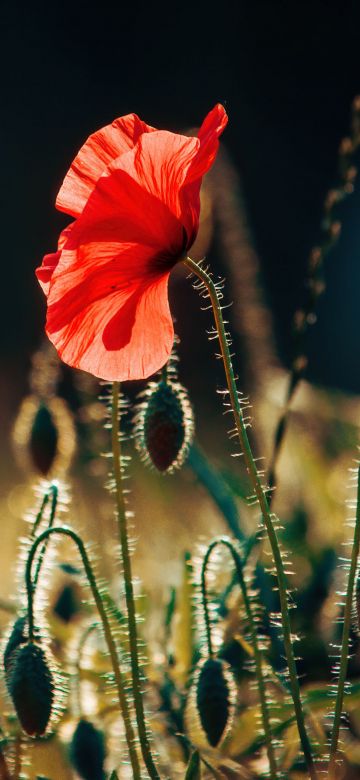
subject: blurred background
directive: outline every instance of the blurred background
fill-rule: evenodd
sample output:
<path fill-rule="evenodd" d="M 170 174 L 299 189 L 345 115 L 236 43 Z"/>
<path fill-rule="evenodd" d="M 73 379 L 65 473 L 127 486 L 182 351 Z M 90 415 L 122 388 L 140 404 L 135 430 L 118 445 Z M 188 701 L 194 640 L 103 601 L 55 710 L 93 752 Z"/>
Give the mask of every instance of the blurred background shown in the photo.
<path fill-rule="evenodd" d="M 54 210 L 55 195 L 74 156 L 88 135 L 117 117 L 133 111 L 154 127 L 192 133 L 216 102 L 223 102 L 230 117 L 219 157 L 203 188 L 202 228 L 193 257 L 206 255 L 215 273 L 226 278 L 225 297 L 234 340 L 239 387 L 252 395 L 255 423 L 253 435 L 257 453 L 271 457 L 275 429 L 285 402 L 288 372 L 294 353 L 292 322 L 305 297 L 309 251 L 319 243 L 325 195 L 338 182 L 338 150 L 341 139 L 349 135 L 352 100 L 360 93 L 360 5 L 355 1 L 301 3 L 270 0 L 207 2 L 57 2 L 23 2 L 3 0 L 0 10 L 2 99 L 1 150 L 2 275 L 0 317 L 0 505 L 2 516 L 1 599 L 13 594 L 17 538 L 23 531 L 22 516 L 34 502 L 33 487 L 43 477 L 60 470 L 69 482 L 75 497 L 71 519 L 102 546 L 101 568 L 106 571 L 113 554 L 112 503 L 103 488 L 107 464 L 97 456 L 109 446 L 102 428 L 103 408 L 96 401 L 99 385 L 89 377 L 56 365 L 44 346 L 45 301 L 33 273 L 44 254 L 54 250 L 67 218 Z M 340 238 L 325 260 L 326 289 L 319 299 L 304 345 L 310 361 L 293 405 L 288 433 L 279 464 L 276 509 L 286 524 L 285 540 L 293 557 L 299 606 L 297 630 L 307 635 L 302 644 L 303 671 L 307 680 L 329 679 L 331 664 L 327 655 L 337 611 L 335 591 L 342 579 L 334 567 L 349 533 L 347 526 L 348 471 L 358 451 L 360 414 L 360 180 L 349 198 L 338 206 L 334 217 L 343 223 Z M 137 569 L 158 604 L 165 604 L 168 586 L 181 580 L 183 552 L 229 528 L 195 469 L 188 467 L 166 480 L 148 472 L 135 456 L 132 468 L 132 507 L 136 509 Z M 195 410 L 198 440 L 224 481 L 236 493 L 243 532 L 254 528 L 254 514 L 246 504 L 247 485 L 234 460 L 216 389 L 223 388 L 223 373 L 205 333 L 211 324 L 210 314 L 200 311 L 199 300 L 181 268 L 172 275 L 170 297 L 180 341 L 180 378 L 188 388 Z M 34 419 L 30 396 L 52 398 L 52 422 L 46 434 L 30 430 Z M 55 581 L 53 605 L 68 581 Z M 47 467 L 60 441 L 63 458 Z M 125 390 L 132 400 L 142 386 L 136 382 Z M 359 661 L 355 659 L 351 673 L 359 675 Z"/>
<path fill-rule="evenodd" d="M 205 252 L 215 271 L 227 277 L 226 300 L 235 302 L 229 312 L 234 333 L 240 386 L 258 397 L 260 454 L 270 455 L 272 435 L 285 397 L 286 381 L 283 371 L 291 365 L 293 343 L 291 320 L 304 299 L 306 270 L 310 248 L 318 242 L 325 192 L 336 182 L 339 143 L 349 132 L 351 101 L 360 91 L 360 14 L 359 3 L 314 1 L 310 5 L 269 0 L 232 3 L 145 3 L 31 2 L 4 1 L 1 6 L 2 46 L 1 196 L 3 276 L 1 285 L 0 494 L 6 508 L 9 490 L 23 479 L 9 440 L 23 397 L 30 392 L 29 375 L 32 355 L 42 344 L 46 304 L 33 274 L 44 253 L 52 251 L 67 218 L 54 210 L 55 197 L 70 162 L 88 135 L 115 117 L 134 111 L 154 126 L 185 132 L 198 126 L 209 109 L 220 100 L 230 113 L 222 153 L 204 192 L 204 229 L 197 256 Z M 317 306 L 317 320 L 310 330 L 306 348 L 310 359 L 305 379 L 318 390 L 315 400 L 307 401 L 314 418 L 307 421 L 304 435 L 320 427 L 318 405 L 337 421 L 337 404 L 343 404 L 352 456 L 356 447 L 360 382 L 359 297 L 360 267 L 360 186 L 338 209 L 343 228 L 340 239 L 325 262 L 326 289 Z M 170 293 L 180 339 L 180 373 L 193 398 L 200 438 L 206 446 L 218 441 L 218 426 L 225 432 L 215 391 L 223 382 L 221 366 L 213 359 L 213 345 L 207 342 L 205 331 L 210 325 L 210 317 L 199 311 L 199 302 L 184 274 L 175 272 Z M 77 415 L 72 372 L 63 370 L 61 392 Z M 225 436 L 216 457 L 229 459 L 229 444 Z M 315 392 L 304 383 L 303 394 Z M 128 388 L 131 396 L 140 388 Z"/>

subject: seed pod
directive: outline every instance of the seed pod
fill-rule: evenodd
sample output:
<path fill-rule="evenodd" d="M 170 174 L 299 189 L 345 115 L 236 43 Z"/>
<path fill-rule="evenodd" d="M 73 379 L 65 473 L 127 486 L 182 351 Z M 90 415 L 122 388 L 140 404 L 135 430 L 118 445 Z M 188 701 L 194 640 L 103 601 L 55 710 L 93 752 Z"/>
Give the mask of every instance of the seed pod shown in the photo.
<path fill-rule="evenodd" d="M 17 617 L 14 623 L 8 639 L 5 646 L 3 661 L 4 666 L 6 683 L 8 684 L 8 679 L 11 667 L 13 657 L 15 652 L 21 645 L 26 643 L 28 638 L 26 629 L 27 623 L 27 616 Z"/>
<path fill-rule="evenodd" d="M 79 776 L 84 780 L 104 780 L 105 776 L 104 767 L 104 763 L 106 755 L 104 734 L 96 728 L 92 723 L 82 717 L 79 721 L 74 733 L 70 747 L 70 755 L 71 761 Z"/>
<path fill-rule="evenodd" d="M 203 664 L 200 668 L 196 683 L 196 704 L 202 727 L 209 743 L 212 747 L 216 747 L 223 736 L 225 731 L 231 724 L 234 702 L 234 685 L 227 669 L 227 665 L 219 659 L 209 658 Z"/>
<path fill-rule="evenodd" d="M 12 655 L 8 678 L 8 689 L 23 730 L 30 736 L 40 736 L 44 734 L 48 725 L 52 712 L 54 700 L 54 685 L 52 676 L 45 653 L 39 645 L 31 641 L 26 644 L 17 648 Z"/>
<path fill-rule="evenodd" d="M 135 442 L 145 462 L 154 466 L 158 471 L 171 473 L 175 469 L 180 467 L 186 458 L 193 437 L 194 429 L 193 411 L 186 390 L 179 382 L 163 381 L 150 383 L 145 393 L 145 400 L 140 404 L 135 421 Z"/>

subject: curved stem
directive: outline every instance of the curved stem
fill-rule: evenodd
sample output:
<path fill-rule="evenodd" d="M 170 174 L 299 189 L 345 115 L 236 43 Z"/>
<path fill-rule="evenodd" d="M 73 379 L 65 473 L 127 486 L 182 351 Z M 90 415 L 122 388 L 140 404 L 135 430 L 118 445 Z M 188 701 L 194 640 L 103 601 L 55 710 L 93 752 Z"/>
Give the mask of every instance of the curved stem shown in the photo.
<path fill-rule="evenodd" d="M 221 545 L 226 547 L 230 552 L 232 556 L 236 572 L 242 593 L 254 652 L 255 670 L 258 683 L 261 709 L 264 731 L 270 770 L 270 774 L 271 780 L 276 780 L 277 776 L 277 768 L 274 748 L 271 736 L 271 727 L 266 692 L 265 676 L 263 670 L 263 663 L 262 654 L 259 645 L 254 617 L 251 603 L 246 582 L 243 571 L 243 563 L 239 554 L 231 540 L 226 537 L 220 537 L 212 542 L 209 546 L 204 557 L 201 572 L 201 582 L 202 602 L 204 613 L 208 650 L 210 657 L 213 653 L 211 637 L 211 625 L 207 597 L 206 574 L 207 566 L 211 555 L 215 547 Z"/>
<path fill-rule="evenodd" d="M 339 676 L 332 735 L 330 751 L 329 776 L 334 776 L 342 710 L 348 663 L 349 637 L 351 622 L 354 587 L 360 548 L 360 467 L 358 473 L 357 499 L 357 503 L 354 534 L 346 598 L 344 614 L 343 630 L 339 672 Z"/>
<path fill-rule="evenodd" d="M 83 712 L 81 690 L 81 667 L 83 651 L 89 636 L 96 630 L 100 629 L 100 624 L 96 622 L 89 625 L 87 627 L 82 634 L 77 649 L 77 656 L 75 666 L 75 690 L 77 711 L 76 715 L 81 718 Z"/>
<path fill-rule="evenodd" d="M 48 502 L 51 493 L 52 496 L 52 500 L 49 520 L 48 523 L 48 528 L 52 527 L 55 519 L 58 501 L 58 488 L 57 484 L 53 482 L 50 486 L 49 489 L 45 495 L 41 506 L 32 528 L 31 539 L 35 539 L 37 528 L 41 522 L 44 510 Z M 46 544 L 44 544 L 39 554 L 37 565 L 33 580 L 33 587 L 36 588 L 46 550 Z"/>
<path fill-rule="evenodd" d="M 142 679 L 139 664 L 136 615 L 128 535 L 126 510 L 122 488 L 121 453 L 119 423 L 119 383 L 114 381 L 113 386 L 112 411 L 112 441 L 113 467 L 116 489 L 116 501 L 119 539 L 122 557 L 128 623 L 130 656 L 132 679 L 132 688 L 138 731 L 142 754 L 149 776 L 153 780 L 160 780 L 160 776 L 154 761 L 152 754 L 146 725 L 142 694 Z"/>
<path fill-rule="evenodd" d="M 291 690 L 299 734 L 307 767 L 310 777 L 314 780 L 317 776 L 313 761 L 310 743 L 306 730 L 292 642 L 291 629 L 287 599 L 287 583 L 278 540 L 267 498 L 266 492 L 262 485 L 251 449 L 239 400 L 229 347 L 219 298 L 216 286 L 210 276 L 195 262 L 188 258 L 183 262 L 203 283 L 209 295 L 213 311 L 226 377 L 230 400 L 240 444 L 248 474 L 261 509 L 263 519 L 271 546 L 278 582 L 282 621 L 284 644 L 289 673 Z"/>
<path fill-rule="evenodd" d="M 91 591 L 103 626 L 105 640 L 107 645 L 112 665 L 119 701 L 124 723 L 127 742 L 133 773 L 134 780 L 141 780 L 141 773 L 136 748 L 136 740 L 132 726 L 129 705 L 126 694 L 126 680 L 121 671 L 119 661 L 117 648 L 112 633 L 110 624 L 85 546 L 81 538 L 70 528 L 62 526 L 48 528 L 37 537 L 30 550 L 25 569 L 25 579 L 28 601 L 28 629 L 30 641 L 34 639 L 34 624 L 33 601 L 34 591 L 32 577 L 32 566 L 38 547 L 53 534 L 64 535 L 71 538 L 77 546 Z"/>

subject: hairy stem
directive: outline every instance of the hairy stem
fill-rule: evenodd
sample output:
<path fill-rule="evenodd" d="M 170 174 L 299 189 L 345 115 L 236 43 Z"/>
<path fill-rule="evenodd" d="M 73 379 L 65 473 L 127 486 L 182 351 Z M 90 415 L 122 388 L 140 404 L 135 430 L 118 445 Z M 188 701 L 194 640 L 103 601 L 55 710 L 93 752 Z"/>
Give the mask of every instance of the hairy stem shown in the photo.
<path fill-rule="evenodd" d="M 105 640 L 107 645 L 112 665 L 119 702 L 124 722 L 126 737 L 134 780 L 141 780 L 141 774 L 136 747 L 136 740 L 131 722 L 131 714 L 126 692 L 126 679 L 121 671 L 116 644 L 111 629 L 108 617 L 85 546 L 81 538 L 70 528 L 64 526 L 56 527 L 47 529 L 38 536 L 31 547 L 27 561 L 25 572 L 25 579 L 28 602 L 28 629 L 30 642 L 34 637 L 34 621 L 33 600 L 34 592 L 32 576 L 32 566 L 38 547 L 52 535 L 64 535 L 71 538 L 77 546 L 84 568 L 85 572 L 103 628 Z"/>
<path fill-rule="evenodd" d="M 54 523 L 57 509 L 58 499 L 58 485 L 53 481 L 44 496 L 42 504 L 34 522 L 30 538 L 34 540 L 38 528 L 42 520 L 44 510 L 47 505 L 51 494 L 51 508 L 48 523 L 48 528 L 52 527 Z M 36 588 L 46 550 L 46 545 L 45 543 L 40 551 L 33 580 L 33 587 Z"/>
<path fill-rule="evenodd" d="M 116 501 L 119 539 L 121 550 L 125 589 L 125 596 L 128 622 L 130 655 L 132 679 L 132 689 L 141 750 L 144 762 L 151 780 L 160 780 L 160 776 L 152 755 L 146 724 L 142 693 L 142 678 L 139 663 L 136 614 L 129 545 L 126 510 L 122 486 L 121 453 L 119 423 L 119 383 L 113 382 L 112 411 L 112 441 L 113 467 L 116 490 Z"/>
<path fill-rule="evenodd" d="M 220 545 L 225 546 L 230 552 L 232 556 L 237 576 L 242 593 L 254 652 L 255 670 L 258 684 L 263 725 L 266 745 L 270 769 L 270 774 L 271 780 L 276 780 L 277 776 L 277 768 L 274 748 L 271 735 L 271 727 L 266 692 L 265 676 L 264 675 L 262 655 L 259 645 L 254 616 L 246 582 L 243 571 L 243 563 L 237 550 L 229 538 L 225 537 L 220 537 L 212 542 L 209 546 L 204 557 L 201 572 L 201 581 L 202 603 L 204 615 L 209 656 L 213 655 L 211 635 L 211 625 L 208 604 L 206 578 L 207 567 L 212 553 L 215 548 Z"/>
<path fill-rule="evenodd" d="M 259 503 L 272 551 L 277 577 L 281 611 L 284 644 L 289 673 L 291 690 L 299 734 L 307 767 L 310 777 L 314 780 L 317 776 L 313 761 L 311 747 L 306 730 L 292 641 L 291 629 L 287 599 L 287 583 L 278 540 L 267 498 L 266 492 L 262 485 L 258 472 L 248 437 L 238 394 L 221 306 L 217 289 L 210 275 L 200 266 L 189 258 L 183 262 L 203 283 L 209 295 L 213 311 L 225 371 L 228 390 L 239 440 L 247 471 L 255 494 Z"/>
<path fill-rule="evenodd" d="M 338 743 L 343 702 L 348 663 L 349 637 L 351 622 L 353 597 L 360 546 L 360 467 L 358 473 L 357 502 L 354 534 L 349 573 L 345 606 L 340 661 L 338 686 L 330 751 L 329 776 L 333 777 L 335 773 Z"/>

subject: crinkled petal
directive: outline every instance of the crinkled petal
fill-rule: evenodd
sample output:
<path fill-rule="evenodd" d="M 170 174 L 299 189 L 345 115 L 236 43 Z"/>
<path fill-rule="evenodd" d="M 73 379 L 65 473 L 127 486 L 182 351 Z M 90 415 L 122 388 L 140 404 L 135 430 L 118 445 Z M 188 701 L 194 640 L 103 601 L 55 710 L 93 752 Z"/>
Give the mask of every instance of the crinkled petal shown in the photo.
<path fill-rule="evenodd" d="M 56 204 L 57 208 L 75 217 L 80 215 L 99 178 L 111 161 L 133 148 L 142 134 L 155 131 L 152 127 L 143 122 L 135 113 L 115 119 L 112 124 L 104 127 L 90 136 L 80 150 L 73 162 L 65 178 L 57 197 Z"/>
<path fill-rule="evenodd" d="M 42 265 L 36 269 L 36 275 L 42 289 L 45 294 L 48 295 L 50 283 L 53 273 L 60 259 L 62 250 L 66 244 L 67 241 L 74 223 L 72 223 L 61 232 L 58 243 L 58 249 L 56 252 L 45 255 L 42 262 Z"/>
<path fill-rule="evenodd" d="M 173 329 L 167 298 L 168 275 L 171 268 L 184 253 L 196 237 L 200 211 L 199 192 L 202 176 L 211 165 L 216 153 L 219 135 L 226 124 L 226 113 L 217 106 L 207 117 L 197 139 L 161 131 L 132 133 L 130 143 L 114 158 L 115 147 L 110 144 L 107 127 L 87 141 L 84 162 L 80 158 L 81 177 L 76 163 L 62 190 L 70 195 L 60 202 L 72 213 L 79 215 L 56 253 L 45 258 L 38 277 L 48 295 L 47 333 L 64 361 L 104 379 L 121 381 L 148 377 L 162 366 L 169 357 L 173 342 Z M 92 154 L 97 161 L 93 172 Z"/>
<path fill-rule="evenodd" d="M 196 237 L 199 225 L 200 203 L 200 189 L 203 176 L 211 167 L 214 162 L 219 146 L 219 138 L 226 126 L 228 121 L 228 117 L 224 108 L 221 104 L 217 104 L 209 113 L 206 117 L 198 133 L 198 138 L 200 142 L 197 152 L 193 159 L 191 164 L 187 170 L 183 188 L 181 193 L 182 219 L 185 229 L 189 238 L 189 247 L 193 243 Z"/>
<path fill-rule="evenodd" d="M 146 271 L 151 247 L 132 246 L 121 252 L 121 271 L 115 274 L 109 265 L 96 276 L 87 274 L 81 283 L 71 290 L 66 286 L 65 293 L 61 295 L 61 276 L 50 292 L 48 300 L 47 333 L 62 359 L 71 366 L 80 368 L 108 381 L 121 381 L 146 378 L 157 371 L 170 357 L 174 336 L 167 294 L 168 272 L 150 276 Z M 132 267 L 135 259 L 139 273 L 135 278 Z"/>

